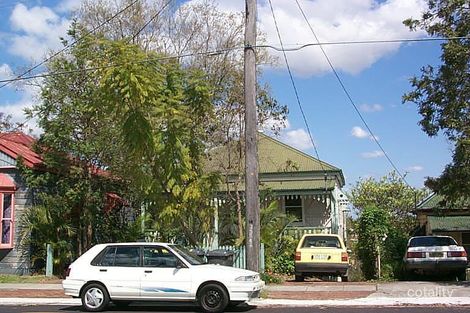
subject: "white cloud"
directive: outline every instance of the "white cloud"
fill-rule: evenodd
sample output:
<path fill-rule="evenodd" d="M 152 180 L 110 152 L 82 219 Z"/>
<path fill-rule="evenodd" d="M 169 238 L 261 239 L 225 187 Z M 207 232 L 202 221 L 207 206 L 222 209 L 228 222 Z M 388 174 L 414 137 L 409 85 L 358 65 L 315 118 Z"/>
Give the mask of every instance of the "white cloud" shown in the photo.
<path fill-rule="evenodd" d="M 360 155 L 364 158 L 370 159 L 368 158 L 377 158 L 385 156 L 383 155 L 385 154 L 381 151 L 377 150 L 370 152 L 365 152 Z"/>
<path fill-rule="evenodd" d="M 379 104 L 362 104 L 360 107 L 360 109 L 364 112 L 378 112 L 383 110 L 383 106 Z"/>
<path fill-rule="evenodd" d="M 351 133 L 352 136 L 358 138 L 369 138 L 370 136 L 370 134 L 366 131 L 360 127 L 358 126 L 356 126 L 352 128 Z"/>
<path fill-rule="evenodd" d="M 9 79 L 13 77 L 13 72 L 8 64 L 4 64 L 0 65 L 0 80 L 4 80 Z"/>
<path fill-rule="evenodd" d="M 402 21 L 410 17 L 419 17 L 426 7 L 426 0 L 390 0 L 386 1 L 370 0 L 349 0 L 346 5 L 344 0 L 299 0 L 301 5 L 311 25 L 321 42 L 359 41 L 364 40 L 408 39 L 423 36 L 424 32 L 411 32 L 403 25 Z M 400 43 L 388 44 L 365 44 L 326 46 L 324 48 L 336 69 L 349 73 L 356 74 L 369 67 L 383 57 L 396 52 L 400 48 Z M 273 5 L 284 46 L 296 44 L 314 43 L 315 39 L 297 6 L 292 0 L 275 0 Z M 288 52 L 290 66 L 297 75 L 309 77 L 331 71 L 319 47 L 310 47 L 294 52 Z M 268 1 L 258 1 L 258 26 L 266 35 L 267 43 L 276 46 L 280 46 Z M 218 0 L 219 8 L 231 12 L 244 10 L 243 1 L 223 0 Z M 282 56 L 280 52 L 269 51 L 278 57 Z M 286 68 L 281 61 L 282 69 Z"/>
<path fill-rule="evenodd" d="M 60 37 L 65 37 L 71 21 L 57 15 L 51 8 L 37 6 L 29 8 L 20 3 L 16 5 L 10 17 L 11 28 L 16 32 L 11 36 L 9 52 L 30 61 L 37 61 L 44 57 L 50 50 L 61 48 Z"/>
<path fill-rule="evenodd" d="M 82 1 L 83 0 L 64 0 L 57 5 L 56 10 L 59 12 L 69 12 L 74 11 L 80 8 Z"/>
<path fill-rule="evenodd" d="M 411 166 L 406 169 L 409 172 L 419 172 L 424 170 L 424 167 L 420 165 L 414 165 L 416 166 Z"/>
<path fill-rule="evenodd" d="M 354 137 L 362 139 L 364 138 L 368 138 L 372 140 L 374 140 L 374 139 L 378 141 L 380 137 L 376 136 L 372 136 L 370 133 L 358 126 L 354 126 L 351 131 L 351 135 Z"/>
<path fill-rule="evenodd" d="M 281 135 L 281 140 L 287 144 L 301 150 L 307 150 L 313 148 L 313 145 L 308 134 L 304 129 L 300 128 L 299 129 L 291 130 L 285 132 L 285 133 Z"/>

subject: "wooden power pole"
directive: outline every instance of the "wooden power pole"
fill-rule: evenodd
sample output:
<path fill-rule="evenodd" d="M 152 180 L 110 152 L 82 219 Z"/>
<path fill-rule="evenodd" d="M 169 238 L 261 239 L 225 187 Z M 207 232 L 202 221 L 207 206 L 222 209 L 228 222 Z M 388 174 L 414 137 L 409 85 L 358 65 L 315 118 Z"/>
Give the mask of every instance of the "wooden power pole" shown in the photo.
<path fill-rule="evenodd" d="M 258 173 L 257 125 L 256 90 L 256 58 L 255 54 L 256 38 L 256 0 L 246 0 L 245 21 L 244 75 L 244 90 L 245 112 L 245 194 L 246 216 L 246 243 L 247 269 L 255 271 L 259 271 L 260 233 L 260 219 L 259 196 Z"/>

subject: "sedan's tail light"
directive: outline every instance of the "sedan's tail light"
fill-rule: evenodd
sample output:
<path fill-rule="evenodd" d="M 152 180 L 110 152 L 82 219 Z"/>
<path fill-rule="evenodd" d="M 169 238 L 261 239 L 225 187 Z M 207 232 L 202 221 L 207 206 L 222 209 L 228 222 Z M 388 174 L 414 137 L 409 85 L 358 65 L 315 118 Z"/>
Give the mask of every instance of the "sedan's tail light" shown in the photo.
<path fill-rule="evenodd" d="M 342 252 L 341 257 L 341 261 L 343 262 L 347 262 L 348 260 L 348 253 L 346 252 Z"/>
<path fill-rule="evenodd" d="M 68 267 L 65 274 L 66 277 L 70 276 L 71 272 L 71 267 Z"/>
<path fill-rule="evenodd" d="M 425 252 L 407 252 L 407 258 L 425 258 Z"/>
<path fill-rule="evenodd" d="M 301 259 L 301 252 L 296 252 L 295 255 L 295 261 L 300 261 Z"/>
<path fill-rule="evenodd" d="M 467 257 L 467 255 L 466 251 L 448 251 L 447 253 L 447 257 Z"/>

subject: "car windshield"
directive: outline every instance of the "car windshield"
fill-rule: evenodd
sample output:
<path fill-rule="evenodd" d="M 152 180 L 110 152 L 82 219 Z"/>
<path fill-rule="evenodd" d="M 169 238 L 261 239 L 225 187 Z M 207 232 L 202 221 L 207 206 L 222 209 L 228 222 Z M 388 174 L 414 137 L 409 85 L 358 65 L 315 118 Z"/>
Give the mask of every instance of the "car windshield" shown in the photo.
<path fill-rule="evenodd" d="M 194 253 L 179 245 L 171 245 L 170 247 L 175 251 L 189 263 L 192 265 L 200 265 L 205 263 L 203 260 Z"/>
<path fill-rule="evenodd" d="M 412 247 L 424 247 L 439 246 L 443 246 L 456 245 L 456 244 L 455 240 L 449 237 L 416 237 L 411 239 L 409 246 Z"/>
<path fill-rule="evenodd" d="M 306 236 L 304 240 L 302 246 L 302 248 L 314 248 L 319 247 L 323 248 L 324 247 L 341 248 L 341 245 L 337 237 L 331 236 Z"/>

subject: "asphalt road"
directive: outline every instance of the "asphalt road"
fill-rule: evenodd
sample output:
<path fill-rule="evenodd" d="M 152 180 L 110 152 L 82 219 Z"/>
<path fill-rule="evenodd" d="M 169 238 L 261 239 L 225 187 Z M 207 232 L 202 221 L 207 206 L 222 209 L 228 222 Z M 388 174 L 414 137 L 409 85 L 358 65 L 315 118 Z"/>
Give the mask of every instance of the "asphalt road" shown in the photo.
<path fill-rule="evenodd" d="M 225 311 L 228 312 L 271 313 L 282 313 L 286 312 L 293 313 L 371 313 L 379 312 L 377 313 L 460 313 L 469 312 L 470 308 L 466 307 L 374 307 L 362 308 L 310 307 L 288 307 L 266 308 L 257 308 L 244 306 Z M 0 306 L 0 313 L 47 313 L 60 312 L 64 313 L 71 312 L 75 313 L 81 311 L 80 307 L 76 306 Z M 123 310 L 110 306 L 106 312 L 127 312 L 172 313 L 177 312 L 188 313 L 199 312 L 195 306 L 183 306 L 173 307 L 165 306 L 149 306 L 133 305 Z"/>

